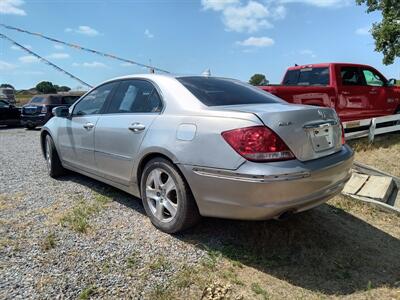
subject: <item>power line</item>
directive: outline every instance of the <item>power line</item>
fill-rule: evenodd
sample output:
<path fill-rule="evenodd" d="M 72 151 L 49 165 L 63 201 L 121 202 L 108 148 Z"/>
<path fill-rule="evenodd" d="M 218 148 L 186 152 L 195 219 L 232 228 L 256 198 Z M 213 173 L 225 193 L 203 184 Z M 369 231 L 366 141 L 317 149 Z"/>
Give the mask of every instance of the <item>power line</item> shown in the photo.
<path fill-rule="evenodd" d="M 128 59 L 118 57 L 114 55 L 95 50 L 89 48 L 83 47 L 79 45 L 66 42 L 50 37 L 44 35 L 40 33 L 37 33 L 33 32 L 23 29 L 11 26 L 4 24 L 0 24 L 0 26 L 1 26 L 7 29 L 16 31 L 40 37 L 51 41 L 57 43 L 61 44 L 77 49 L 85 51 L 96 54 L 101 56 L 110 58 L 118 60 L 123 62 L 132 64 L 147 68 L 150 70 L 154 70 L 166 73 L 171 73 L 167 71 L 153 66 L 141 63 Z"/>
<path fill-rule="evenodd" d="M 92 86 L 65 70 L 46 59 L 37 54 L 31 50 L 18 43 L 4 34 L 0 33 L 0 37 L 9 41 L 40 60 L 56 69 L 57 70 L 63 73 L 76 80 L 82 84 L 90 88 L 92 88 Z"/>

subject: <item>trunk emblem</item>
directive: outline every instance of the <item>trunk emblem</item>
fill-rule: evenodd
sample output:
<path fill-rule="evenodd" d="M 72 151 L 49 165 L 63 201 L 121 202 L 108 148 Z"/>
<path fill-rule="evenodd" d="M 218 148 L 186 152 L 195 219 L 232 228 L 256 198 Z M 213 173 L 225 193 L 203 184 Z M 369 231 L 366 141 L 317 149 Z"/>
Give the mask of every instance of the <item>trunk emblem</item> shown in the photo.
<path fill-rule="evenodd" d="M 292 122 L 291 121 L 287 122 L 280 121 L 278 124 L 278 126 L 288 126 L 292 125 Z"/>

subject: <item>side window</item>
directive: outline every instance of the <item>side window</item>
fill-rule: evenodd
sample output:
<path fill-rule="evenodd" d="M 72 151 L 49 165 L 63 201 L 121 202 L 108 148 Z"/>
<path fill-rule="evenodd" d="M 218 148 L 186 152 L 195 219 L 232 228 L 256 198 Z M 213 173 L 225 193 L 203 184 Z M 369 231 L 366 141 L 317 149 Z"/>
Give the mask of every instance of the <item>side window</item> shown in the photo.
<path fill-rule="evenodd" d="M 99 87 L 92 91 L 77 103 L 73 111 L 73 116 L 80 116 L 98 114 L 101 110 L 108 97 L 116 85 L 116 82 L 112 82 L 103 85 Z"/>
<path fill-rule="evenodd" d="M 385 80 L 377 73 L 369 69 L 363 69 L 362 72 L 364 76 L 366 84 L 369 86 L 384 86 L 385 82 Z"/>
<path fill-rule="evenodd" d="M 4 101 L 0 101 L 0 108 L 8 108 L 9 106 L 9 104 L 8 103 Z"/>
<path fill-rule="evenodd" d="M 143 113 L 160 112 L 162 107 L 162 102 L 159 96 L 155 87 L 150 82 L 143 80 L 126 80 L 121 82 L 114 96 L 106 113 Z"/>
<path fill-rule="evenodd" d="M 363 85 L 363 81 L 360 75 L 359 70 L 357 67 L 342 67 L 341 69 L 341 73 L 342 85 L 348 86 L 352 86 Z"/>
<path fill-rule="evenodd" d="M 77 96 L 63 96 L 62 99 L 62 104 L 71 105 L 78 99 L 80 98 Z"/>

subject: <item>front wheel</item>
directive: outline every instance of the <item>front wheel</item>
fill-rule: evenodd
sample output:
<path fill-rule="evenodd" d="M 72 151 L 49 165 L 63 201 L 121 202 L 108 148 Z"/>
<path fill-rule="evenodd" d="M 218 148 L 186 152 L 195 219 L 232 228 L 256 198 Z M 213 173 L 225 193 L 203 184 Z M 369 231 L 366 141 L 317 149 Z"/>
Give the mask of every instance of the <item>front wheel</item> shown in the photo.
<path fill-rule="evenodd" d="M 59 177 L 65 173 L 65 170 L 62 165 L 55 147 L 53 140 L 50 135 L 47 134 L 45 140 L 45 156 L 48 174 L 53 178 Z"/>
<path fill-rule="evenodd" d="M 145 167 L 141 179 L 141 193 L 143 204 L 147 214 L 154 226 L 167 233 L 176 233 L 196 224 L 200 218 L 199 212 L 193 196 L 188 185 L 176 167 L 172 163 L 165 159 L 161 158 L 156 158 L 148 162 Z"/>

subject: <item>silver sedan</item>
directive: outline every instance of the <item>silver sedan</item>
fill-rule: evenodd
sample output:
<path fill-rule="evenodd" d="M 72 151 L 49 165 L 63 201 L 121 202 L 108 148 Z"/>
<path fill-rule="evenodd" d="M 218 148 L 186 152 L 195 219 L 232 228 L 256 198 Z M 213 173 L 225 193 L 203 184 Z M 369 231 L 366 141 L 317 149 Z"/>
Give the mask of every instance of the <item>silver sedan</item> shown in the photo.
<path fill-rule="evenodd" d="M 55 116 L 41 130 L 41 144 L 50 177 L 61 176 L 66 169 L 78 172 L 118 188 L 141 198 L 147 214 L 157 228 L 170 233 L 178 232 L 196 223 L 201 216 L 254 220 L 283 217 L 315 207 L 339 193 L 349 178 L 353 159 L 353 152 L 345 143 L 341 124 L 334 110 L 327 108 L 289 104 L 274 96 L 240 81 L 224 78 L 201 76 L 186 76 L 178 77 L 152 74 L 128 76 L 112 79 L 96 87 L 83 96 L 69 108 L 58 107 L 53 110 Z"/>

